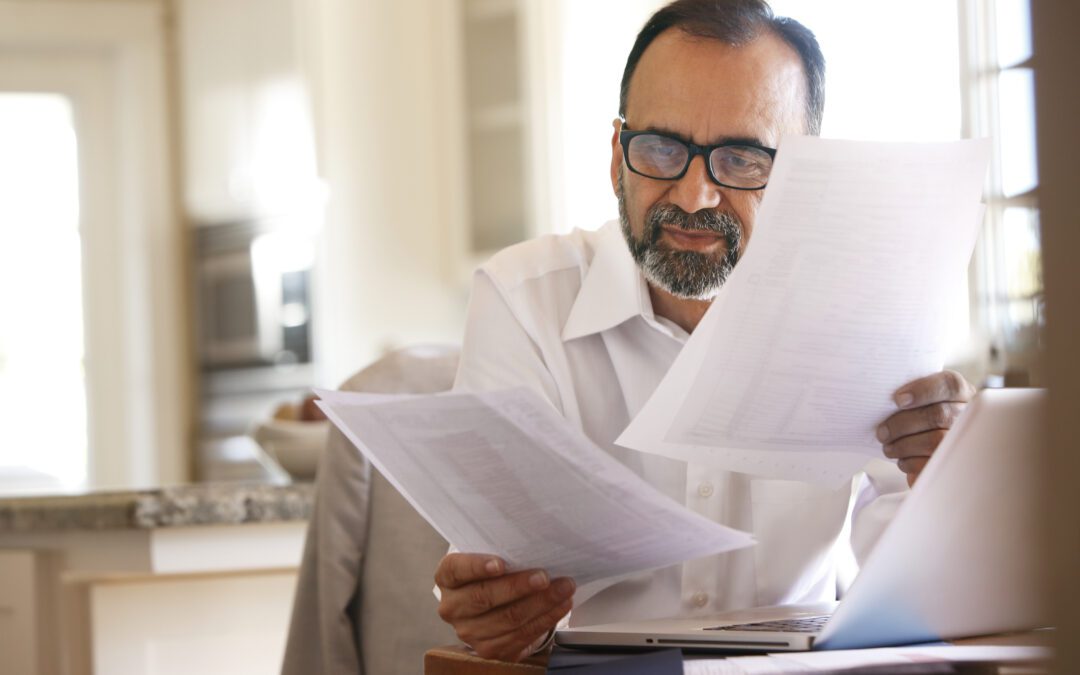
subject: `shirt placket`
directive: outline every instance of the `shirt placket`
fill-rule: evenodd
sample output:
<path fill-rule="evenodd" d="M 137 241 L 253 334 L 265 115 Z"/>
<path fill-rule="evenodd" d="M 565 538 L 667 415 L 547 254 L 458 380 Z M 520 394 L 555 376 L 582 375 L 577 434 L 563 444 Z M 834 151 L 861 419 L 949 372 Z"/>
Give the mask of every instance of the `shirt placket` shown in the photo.
<path fill-rule="evenodd" d="M 681 594 L 684 610 L 691 614 L 702 614 L 715 612 L 717 606 L 718 556 L 709 557 L 684 563 Z M 685 507 L 713 521 L 723 522 L 724 512 L 724 501 L 717 491 L 723 487 L 719 472 L 699 465 L 688 464 L 685 497 Z"/>

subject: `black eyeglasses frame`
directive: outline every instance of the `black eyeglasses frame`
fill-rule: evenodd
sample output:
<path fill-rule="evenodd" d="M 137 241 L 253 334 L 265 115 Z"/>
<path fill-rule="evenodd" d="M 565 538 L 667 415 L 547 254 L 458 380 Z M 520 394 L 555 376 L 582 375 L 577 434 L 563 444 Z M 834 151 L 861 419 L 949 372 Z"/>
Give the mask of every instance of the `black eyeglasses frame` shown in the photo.
<path fill-rule="evenodd" d="M 623 159 L 629 169 L 636 174 L 655 180 L 664 180 L 675 181 L 684 177 L 688 170 L 691 163 L 696 156 L 702 156 L 706 171 L 710 179 L 719 186 L 735 190 L 752 191 L 763 190 L 768 184 L 758 187 L 739 187 L 726 184 L 717 179 L 713 172 L 709 159 L 712 152 L 718 148 L 727 147 L 751 147 L 762 151 L 769 155 L 771 159 L 775 159 L 777 149 L 743 141 L 731 141 L 710 145 L 699 145 L 675 135 L 653 130 L 631 130 L 624 123 L 618 137 L 623 150 Z M 659 177 L 650 175 L 636 169 L 631 163 L 629 157 L 629 144 L 634 137 L 643 135 L 654 135 L 676 141 L 686 146 L 689 150 L 687 160 L 681 172 L 671 177 Z"/>

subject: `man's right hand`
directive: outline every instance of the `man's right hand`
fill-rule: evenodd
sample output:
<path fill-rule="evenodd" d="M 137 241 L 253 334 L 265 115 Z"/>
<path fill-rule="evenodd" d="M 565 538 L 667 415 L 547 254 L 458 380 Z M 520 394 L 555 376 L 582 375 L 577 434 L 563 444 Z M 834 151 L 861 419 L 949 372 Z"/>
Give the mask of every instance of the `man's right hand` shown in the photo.
<path fill-rule="evenodd" d="M 475 650 L 480 657 L 516 662 L 528 656 L 570 610 L 575 586 L 573 580 L 565 577 L 551 580 L 544 570 L 529 570 L 507 574 L 505 561 L 491 555 L 452 553 L 443 558 L 435 572 L 435 582 L 442 592 L 438 611 L 441 618 L 452 626 L 461 640 Z"/>

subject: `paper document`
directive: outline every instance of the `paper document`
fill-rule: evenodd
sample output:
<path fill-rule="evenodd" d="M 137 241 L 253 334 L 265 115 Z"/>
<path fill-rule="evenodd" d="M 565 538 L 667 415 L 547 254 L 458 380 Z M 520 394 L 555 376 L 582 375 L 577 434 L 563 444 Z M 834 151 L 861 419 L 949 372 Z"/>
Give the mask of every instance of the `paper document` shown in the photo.
<path fill-rule="evenodd" d="M 571 426 L 535 393 L 524 388 L 478 394 L 449 394 L 402 397 L 398 399 L 320 391 L 320 406 L 334 423 L 445 539 L 461 551 L 496 554 L 506 560 L 510 569 L 544 568 L 554 577 L 570 576 L 580 585 L 752 545 L 751 535 L 719 525 L 685 508 L 651 486 Z"/>
<path fill-rule="evenodd" d="M 940 370 L 944 361 L 946 314 L 964 275 L 978 233 L 982 184 L 989 156 L 989 141 L 924 144 L 870 143 L 789 136 L 783 140 L 745 254 L 657 390 L 616 443 L 631 448 L 746 473 L 837 485 L 848 479 L 871 458 L 884 456 L 874 434 L 877 425 L 896 410 L 891 395 L 904 383 Z"/>
<path fill-rule="evenodd" d="M 763 656 L 731 657 L 724 659 L 685 659 L 683 666 L 685 675 L 717 675 L 782 674 L 816 672 L 830 672 L 889 673 L 901 671 L 905 673 L 925 672 L 930 673 L 954 672 L 940 669 L 942 664 L 968 663 L 1016 664 L 1049 662 L 1052 651 L 1044 647 L 941 645 L 796 653 L 779 653 Z M 919 666 L 926 666 L 925 671 L 920 671 Z"/>

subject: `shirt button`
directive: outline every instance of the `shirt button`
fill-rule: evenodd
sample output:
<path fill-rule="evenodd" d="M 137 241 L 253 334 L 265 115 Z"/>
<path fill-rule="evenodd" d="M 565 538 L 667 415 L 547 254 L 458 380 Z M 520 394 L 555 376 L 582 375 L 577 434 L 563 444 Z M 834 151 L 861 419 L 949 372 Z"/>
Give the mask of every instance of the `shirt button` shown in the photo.
<path fill-rule="evenodd" d="M 708 603 L 709 597 L 707 593 L 699 591 L 692 596 L 691 600 L 693 605 L 699 608 L 704 607 Z"/>
<path fill-rule="evenodd" d="M 699 484 L 698 489 L 698 493 L 700 497 L 706 498 L 711 497 L 714 493 L 714 485 L 710 482 L 706 481 Z"/>

